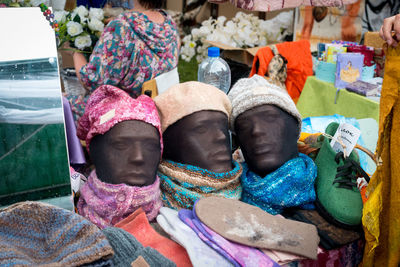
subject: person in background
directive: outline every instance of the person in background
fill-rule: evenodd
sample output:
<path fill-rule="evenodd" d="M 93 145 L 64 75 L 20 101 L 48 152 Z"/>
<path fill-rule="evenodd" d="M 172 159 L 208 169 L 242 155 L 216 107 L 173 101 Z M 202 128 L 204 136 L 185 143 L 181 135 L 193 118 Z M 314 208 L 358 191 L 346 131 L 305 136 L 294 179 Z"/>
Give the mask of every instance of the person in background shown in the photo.
<path fill-rule="evenodd" d="M 160 9 L 163 5 L 163 0 L 132 0 L 133 8 L 121 14 L 107 24 L 88 61 L 82 53 L 73 52 L 74 67 L 78 78 L 87 91 L 86 96 L 66 96 L 69 100 L 76 119 L 83 115 L 84 110 L 89 94 L 102 85 L 113 85 L 125 91 L 132 97 L 137 98 L 141 93 L 142 83 L 177 67 L 179 48 L 179 38 L 176 25 L 171 18 L 165 11 Z"/>
<path fill-rule="evenodd" d="M 394 16 L 392 16 L 385 19 L 384 20 L 380 30 L 380 34 L 381 38 L 387 42 L 389 46 L 390 45 L 397 47 L 398 43 L 400 39 L 400 14 Z"/>

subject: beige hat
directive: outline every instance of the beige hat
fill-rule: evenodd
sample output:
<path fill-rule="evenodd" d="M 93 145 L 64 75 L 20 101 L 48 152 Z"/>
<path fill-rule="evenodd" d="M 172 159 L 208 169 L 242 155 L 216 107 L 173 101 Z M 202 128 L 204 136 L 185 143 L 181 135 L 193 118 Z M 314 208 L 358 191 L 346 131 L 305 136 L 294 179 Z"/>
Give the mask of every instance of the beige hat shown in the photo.
<path fill-rule="evenodd" d="M 274 105 L 282 109 L 295 118 L 298 122 L 299 135 L 300 135 L 302 123 L 302 118 L 293 101 L 287 92 L 287 91 L 269 82 L 259 75 L 255 75 L 250 78 L 244 78 L 239 80 L 231 89 L 228 96 L 232 104 L 232 114 L 230 118 L 230 126 L 232 131 L 234 131 L 234 122 L 238 116 L 248 110 L 261 105 L 268 104 Z"/>
<path fill-rule="evenodd" d="M 163 132 L 171 125 L 180 119 L 196 112 L 204 110 L 220 111 L 226 114 L 229 120 L 231 113 L 231 104 L 226 94 L 214 86 L 199 82 L 191 81 L 172 86 L 154 99 L 160 116 L 162 131 Z"/>

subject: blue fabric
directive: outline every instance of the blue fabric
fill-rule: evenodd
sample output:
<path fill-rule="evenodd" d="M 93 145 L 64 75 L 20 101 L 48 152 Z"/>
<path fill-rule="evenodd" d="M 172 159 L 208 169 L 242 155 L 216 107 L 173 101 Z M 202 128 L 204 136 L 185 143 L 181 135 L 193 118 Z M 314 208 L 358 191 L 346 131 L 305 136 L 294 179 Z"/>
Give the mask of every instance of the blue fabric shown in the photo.
<path fill-rule="evenodd" d="M 158 171 L 158 175 L 160 178 L 161 196 L 165 207 L 166 206 L 178 210 L 182 208 L 188 209 L 192 209 L 195 201 L 203 197 L 211 195 L 216 195 L 231 199 L 240 199 L 242 191 L 240 184 L 240 177 L 242 173 L 242 166 L 237 162 L 233 160 L 233 168 L 230 172 L 218 173 L 214 172 L 195 166 L 174 162 L 169 160 L 161 161 Z"/>
<path fill-rule="evenodd" d="M 278 169 L 264 177 L 261 177 L 249 170 L 246 163 L 242 163 L 243 167 L 243 172 L 241 177 L 241 181 L 243 189 L 242 196 L 242 201 L 249 204 L 256 206 L 273 215 L 281 213 L 285 208 L 300 206 L 305 209 L 314 209 L 313 203 L 316 198 L 314 184 L 317 174 L 317 168 L 311 158 L 299 152 L 299 157 L 293 159 L 287 162 Z"/>

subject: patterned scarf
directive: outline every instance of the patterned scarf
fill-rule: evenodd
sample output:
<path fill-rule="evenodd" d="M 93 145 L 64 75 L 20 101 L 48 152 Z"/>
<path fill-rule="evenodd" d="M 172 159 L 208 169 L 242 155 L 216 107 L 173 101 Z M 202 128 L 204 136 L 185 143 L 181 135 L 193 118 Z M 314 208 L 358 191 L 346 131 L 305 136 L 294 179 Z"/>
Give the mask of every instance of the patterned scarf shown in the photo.
<path fill-rule="evenodd" d="M 252 205 L 257 206 L 269 213 L 274 215 L 282 212 L 284 208 L 290 207 L 301 206 L 306 209 L 313 209 L 312 201 L 315 201 L 316 196 L 314 188 L 314 182 L 317 175 L 317 170 L 315 165 L 311 158 L 299 152 L 299 156 L 287 162 L 275 171 L 264 177 L 261 177 L 249 170 L 247 164 L 243 162 L 243 174 L 241 180 L 243 188 L 242 201 Z"/>
<path fill-rule="evenodd" d="M 182 208 L 188 209 L 192 209 L 195 201 L 201 198 L 213 195 L 226 197 L 232 199 L 240 199 L 242 188 L 240 184 L 240 177 L 242 173 L 242 167 L 238 162 L 233 161 L 234 167 L 232 171 L 221 173 L 211 172 L 211 171 L 194 166 L 173 162 L 174 161 L 164 160 L 159 166 L 158 172 L 161 182 L 162 200 L 165 206 L 178 210 Z"/>
<path fill-rule="evenodd" d="M 131 214 L 140 207 L 144 210 L 149 221 L 153 220 L 157 215 L 162 205 L 160 194 L 160 179 L 157 177 L 155 182 L 150 185 L 141 187 L 133 186 L 129 186 L 125 184 L 110 184 L 100 181 L 97 177 L 95 170 L 93 170 L 84 186 L 80 190 L 81 195 L 77 206 L 79 214 L 85 217 L 101 228 L 114 225 Z"/>

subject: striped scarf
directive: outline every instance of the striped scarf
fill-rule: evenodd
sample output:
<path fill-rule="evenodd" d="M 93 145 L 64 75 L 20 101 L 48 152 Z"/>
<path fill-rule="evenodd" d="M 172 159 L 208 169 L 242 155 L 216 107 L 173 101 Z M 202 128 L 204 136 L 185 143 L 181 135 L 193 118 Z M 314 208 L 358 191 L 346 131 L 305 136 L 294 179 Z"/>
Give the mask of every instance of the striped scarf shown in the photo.
<path fill-rule="evenodd" d="M 137 186 L 129 186 L 125 184 L 110 184 L 100 181 L 97 177 L 95 170 L 93 170 L 88 179 L 88 180 L 80 190 L 81 195 L 78 202 L 77 206 L 79 214 L 85 217 L 101 228 L 114 225 L 128 216 L 136 210 L 141 207 L 145 212 L 149 221 L 153 220 L 157 215 L 162 205 L 160 197 L 160 182 L 158 176 L 153 184 L 141 187 Z"/>
<path fill-rule="evenodd" d="M 228 172 L 220 173 L 213 172 L 194 166 L 174 162 L 166 159 L 159 164 L 158 175 L 160 177 L 161 197 L 165 207 L 166 206 L 178 210 L 182 208 L 188 209 L 192 209 L 195 201 L 201 198 L 213 195 L 216 196 L 222 196 L 231 199 L 240 199 L 242 191 L 239 179 L 242 173 L 242 167 L 238 162 L 233 161 L 234 169 Z"/>
<path fill-rule="evenodd" d="M 314 209 L 313 203 L 316 197 L 314 187 L 314 183 L 317 173 L 317 168 L 311 158 L 299 152 L 299 157 L 291 159 L 275 171 L 264 177 L 261 177 L 249 170 L 247 164 L 243 163 L 243 174 L 241 178 L 243 189 L 242 201 L 249 204 L 256 206 L 273 215 L 281 213 L 284 208 L 300 206 L 305 209 Z"/>

